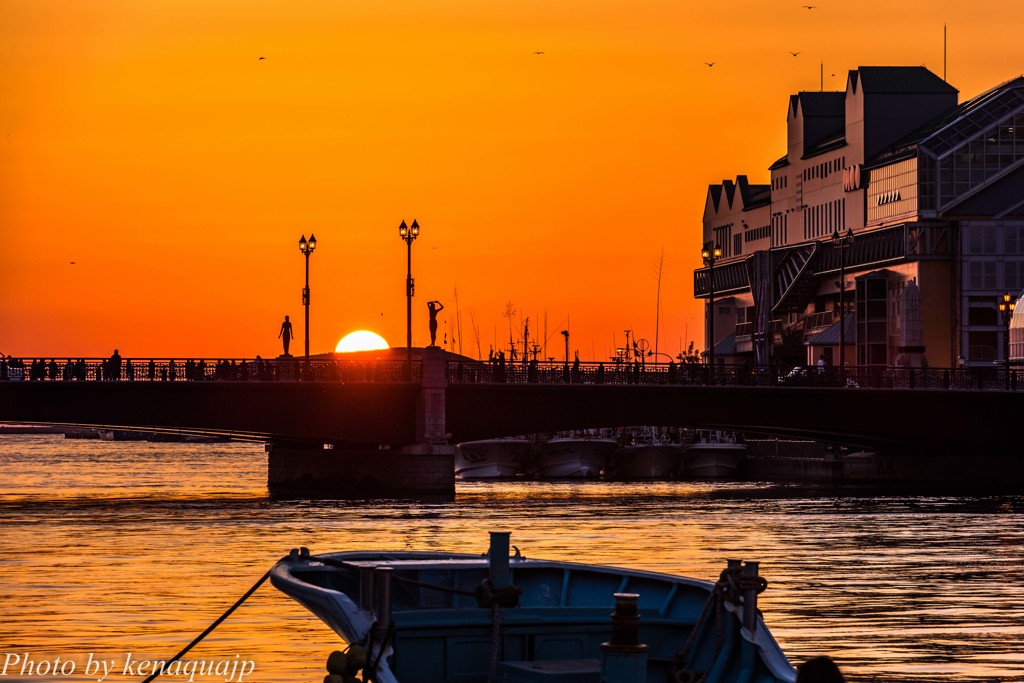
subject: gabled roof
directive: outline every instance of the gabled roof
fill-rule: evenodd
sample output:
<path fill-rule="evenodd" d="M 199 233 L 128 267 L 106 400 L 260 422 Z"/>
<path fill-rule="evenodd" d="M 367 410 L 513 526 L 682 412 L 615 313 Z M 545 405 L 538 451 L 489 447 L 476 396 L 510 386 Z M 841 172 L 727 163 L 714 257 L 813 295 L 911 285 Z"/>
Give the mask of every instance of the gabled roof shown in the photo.
<path fill-rule="evenodd" d="M 726 179 L 720 184 L 709 185 L 708 194 L 716 213 L 720 213 L 724 208 L 731 209 L 736 208 L 736 199 L 738 194 L 744 210 L 756 207 L 770 202 L 770 185 L 764 184 L 758 184 L 752 185 L 748 183 L 746 175 L 738 175 L 735 182 Z M 723 194 L 726 204 L 723 208 Z"/>
<path fill-rule="evenodd" d="M 944 114 L 930 121 L 881 152 L 866 164 L 865 169 L 889 163 L 904 157 L 914 156 L 918 144 L 927 144 L 945 142 L 938 139 L 946 133 L 945 138 L 955 134 L 955 129 L 969 117 L 984 119 L 991 118 L 983 112 L 987 108 L 992 109 L 991 116 L 1002 116 L 1007 105 L 1001 100 L 1012 100 L 1012 90 L 1024 90 L 1024 75 L 1018 77 L 989 90 L 952 108 Z M 976 121 L 969 127 L 972 133 L 985 127 L 989 122 Z"/>
<path fill-rule="evenodd" d="M 809 148 L 801 158 L 806 159 L 811 158 L 832 150 L 846 146 L 845 129 L 835 135 L 825 139 Z"/>
<path fill-rule="evenodd" d="M 744 205 L 743 210 L 749 210 L 761 206 L 769 204 L 771 200 L 771 186 L 766 184 L 759 184 L 757 185 L 748 185 L 744 198 Z"/>
<path fill-rule="evenodd" d="M 708 186 L 708 193 L 716 212 L 719 210 L 722 191 L 722 184 L 712 184 Z"/>
<path fill-rule="evenodd" d="M 725 192 L 727 201 L 730 208 L 733 207 L 736 189 L 736 184 L 729 180 L 725 180 L 722 185 Z M 736 178 L 745 178 L 745 176 L 739 176 Z"/>
<path fill-rule="evenodd" d="M 736 333 L 732 333 L 714 345 L 714 351 L 717 356 L 731 356 L 736 354 Z M 701 355 L 707 355 L 706 351 Z"/>
<path fill-rule="evenodd" d="M 855 92 L 859 89 L 867 93 L 908 94 L 941 93 L 956 93 L 960 92 L 923 66 L 862 66 L 849 72 L 849 79 Z"/>
<path fill-rule="evenodd" d="M 801 110 L 805 118 L 820 117 L 845 117 L 845 91 L 812 92 L 802 91 L 795 95 L 791 95 L 790 105 L 791 109 L 791 115 L 796 113 L 796 108 L 798 101 Z"/>

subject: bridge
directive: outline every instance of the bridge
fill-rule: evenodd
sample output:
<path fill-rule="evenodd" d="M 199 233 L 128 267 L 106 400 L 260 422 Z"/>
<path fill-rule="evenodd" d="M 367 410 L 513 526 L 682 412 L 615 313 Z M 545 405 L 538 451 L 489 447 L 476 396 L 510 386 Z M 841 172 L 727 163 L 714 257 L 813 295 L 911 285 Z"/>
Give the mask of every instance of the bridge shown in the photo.
<path fill-rule="evenodd" d="M 451 478 L 451 444 L 480 438 L 585 428 L 637 425 L 673 425 L 721 428 L 751 433 L 821 439 L 893 453 L 946 457 L 1012 453 L 1017 443 L 1017 419 L 1024 411 L 1024 392 L 1016 392 L 1016 377 L 948 369 L 850 368 L 840 377 L 833 371 L 786 377 L 765 369 L 733 368 L 712 373 L 704 366 L 531 363 L 523 365 L 449 359 L 441 350 L 426 349 L 418 361 L 279 360 L 191 361 L 132 359 L 114 369 L 107 358 L 63 365 L 36 362 L 35 368 L 0 367 L 0 422 L 87 426 L 227 435 L 269 442 L 271 479 L 296 475 L 286 463 L 309 461 L 299 469 L 315 479 L 329 456 L 345 461 L 348 475 L 364 477 L 369 461 L 401 460 L 386 466 L 408 472 L 407 484 L 414 487 L 439 476 L 445 488 Z"/>

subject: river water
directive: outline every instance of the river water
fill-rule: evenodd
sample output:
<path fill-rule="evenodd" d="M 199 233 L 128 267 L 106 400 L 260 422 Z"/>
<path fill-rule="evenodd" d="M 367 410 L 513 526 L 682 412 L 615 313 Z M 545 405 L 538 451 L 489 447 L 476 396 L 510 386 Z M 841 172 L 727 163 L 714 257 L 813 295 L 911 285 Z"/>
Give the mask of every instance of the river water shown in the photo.
<path fill-rule="evenodd" d="M 1024 495 L 973 496 L 843 493 L 751 483 L 689 483 L 523 482 L 459 484 L 454 502 L 272 500 L 266 495 L 266 458 L 260 445 L 232 443 L 199 445 L 66 440 L 59 436 L 0 436 L 0 682 L 100 680 L 102 660 L 108 662 L 107 681 L 142 681 L 137 661 L 169 659 L 224 611 L 291 547 L 309 546 L 314 553 L 366 547 L 484 552 L 488 530 L 510 530 L 513 542 L 528 556 L 618 565 L 714 579 L 730 557 L 758 561 L 769 585 L 760 602 L 769 628 L 794 663 L 819 654 L 833 655 L 850 681 L 1024 681 Z M 320 682 L 328 653 L 340 643 L 331 631 L 268 583 L 186 657 L 220 667 L 212 674 L 191 676 L 196 681 L 226 681 L 253 666 L 244 680 L 271 683 Z M 191 677 L 178 674 L 157 680 L 182 681 Z"/>

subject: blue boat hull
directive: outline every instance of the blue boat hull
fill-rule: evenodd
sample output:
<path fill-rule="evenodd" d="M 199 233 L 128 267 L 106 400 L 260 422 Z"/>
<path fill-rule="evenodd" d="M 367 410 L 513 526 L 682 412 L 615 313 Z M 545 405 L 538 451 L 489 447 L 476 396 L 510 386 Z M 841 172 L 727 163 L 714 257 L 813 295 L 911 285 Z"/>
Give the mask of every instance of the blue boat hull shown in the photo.
<path fill-rule="evenodd" d="M 610 640 L 614 594 L 638 594 L 639 640 L 646 647 L 642 655 L 644 677 L 629 680 L 661 682 L 703 675 L 705 683 L 782 683 L 796 680 L 794 670 L 756 612 L 746 615 L 750 628 L 743 626 L 742 600 L 721 599 L 715 583 L 653 572 L 514 557 L 509 560 L 507 573 L 516 592 L 515 606 L 493 606 L 481 592 L 491 576 L 487 556 L 426 552 L 346 552 L 317 556 L 293 556 L 278 563 L 271 572 L 271 583 L 315 613 L 347 642 L 367 646 L 374 673 L 368 675 L 380 683 L 484 683 L 489 680 L 527 683 L 534 681 L 600 681 L 610 664 L 602 644 Z"/>

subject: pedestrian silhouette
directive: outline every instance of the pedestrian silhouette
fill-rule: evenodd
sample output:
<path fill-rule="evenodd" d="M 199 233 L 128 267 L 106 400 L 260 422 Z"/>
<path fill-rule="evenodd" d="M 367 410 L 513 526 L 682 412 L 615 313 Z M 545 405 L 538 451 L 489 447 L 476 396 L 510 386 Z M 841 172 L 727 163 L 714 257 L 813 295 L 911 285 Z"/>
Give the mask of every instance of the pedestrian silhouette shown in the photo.
<path fill-rule="evenodd" d="M 279 337 L 283 343 L 283 355 L 288 356 L 290 343 L 294 336 L 292 329 L 292 325 L 290 322 L 289 317 L 287 314 L 280 328 Z"/>
<path fill-rule="evenodd" d="M 119 353 L 118 349 L 115 349 L 109 360 L 109 367 L 110 375 L 109 379 L 119 380 L 121 376 L 122 358 Z"/>
<path fill-rule="evenodd" d="M 430 347 L 436 347 L 436 334 L 438 325 L 437 320 L 437 314 L 444 309 L 443 305 L 438 301 L 433 301 L 427 302 L 429 313 Z"/>

